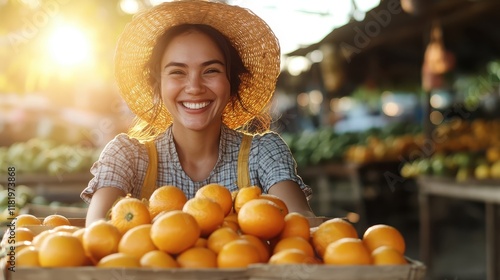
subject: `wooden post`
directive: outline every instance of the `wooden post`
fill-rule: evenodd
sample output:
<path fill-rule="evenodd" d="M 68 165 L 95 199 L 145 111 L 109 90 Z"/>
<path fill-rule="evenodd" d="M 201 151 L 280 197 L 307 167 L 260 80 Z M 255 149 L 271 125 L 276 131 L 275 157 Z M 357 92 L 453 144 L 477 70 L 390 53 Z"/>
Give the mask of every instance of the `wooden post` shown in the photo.
<path fill-rule="evenodd" d="M 499 242 L 500 239 L 498 235 L 497 231 L 499 227 L 498 214 L 498 210 L 500 207 L 493 203 L 486 203 L 486 255 L 487 279 L 490 280 L 498 279 L 500 276 L 499 269 L 500 271 L 500 253 L 499 251 L 500 247 Z"/>
<path fill-rule="evenodd" d="M 420 191 L 418 197 L 419 205 L 420 227 L 420 256 L 421 260 L 426 266 L 429 273 L 432 267 L 431 265 L 432 261 L 431 256 L 431 226 L 430 203 L 430 198 L 428 194 L 424 191 Z"/>

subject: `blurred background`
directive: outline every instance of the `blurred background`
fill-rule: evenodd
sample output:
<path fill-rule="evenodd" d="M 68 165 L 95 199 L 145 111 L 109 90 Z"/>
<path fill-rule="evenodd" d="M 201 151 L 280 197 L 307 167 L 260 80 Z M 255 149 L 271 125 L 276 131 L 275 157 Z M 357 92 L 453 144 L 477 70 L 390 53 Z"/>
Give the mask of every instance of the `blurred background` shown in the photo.
<path fill-rule="evenodd" d="M 310 203 L 318 215 L 348 217 L 362 231 L 368 224 L 383 223 L 394 225 L 403 232 L 408 244 L 407 256 L 426 262 L 429 279 L 500 279 L 499 263 L 500 143 L 500 18 L 500 0 L 290 0 L 226 0 L 227 3 L 247 7 L 266 20 L 279 38 L 282 50 L 282 69 L 272 106 L 273 130 L 279 132 L 289 145 L 297 161 L 299 174 L 315 193 Z M 113 57 L 116 40 L 128 21 L 138 12 L 163 2 L 158 0 L 0 0 L 0 169 L 0 184 L 6 184 L 8 166 L 15 166 L 18 186 L 17 209 L 41 215 L 57 212 L 72 217 L 84 217 L 86 206 L 78 196 L 90 178 L 89 169 L 106 143 L 119 133 L 127 131 L 133 116 L 119 96 L 113 77 Z M 7 197 L 4 189 L 0 195 L 0 211 L 6 217 Z"/>

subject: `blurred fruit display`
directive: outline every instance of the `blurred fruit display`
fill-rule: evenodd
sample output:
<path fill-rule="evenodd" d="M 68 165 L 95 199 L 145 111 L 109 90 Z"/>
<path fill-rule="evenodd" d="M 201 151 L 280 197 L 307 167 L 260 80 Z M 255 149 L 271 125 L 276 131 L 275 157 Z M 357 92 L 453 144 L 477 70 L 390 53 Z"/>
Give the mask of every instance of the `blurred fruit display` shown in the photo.
<path fill-rule="evenodd" d="M 84 201 L 74 202 L 64 202 L 51 199 L 42 195 L 37 194 L 32 187 L 25 185 L 17 185 L 15 189 L 15 205 L 9 204 L 9 200 L 8 189 L 2 185 L 0 185 L 0 225 L 10 222 L 9 218 L 12 218 L 13 214 L 23 214 L 33 212 L 34 210 L 41 211 L 45 211 L 48 213 L 65 212 L 62 210 L 69 210 L 73 213 L 75 209 L 82 209 L 77 211 L 83 214 L 84 210 L 88 206 Z"/>
<path fill-rule="evenodd" d="M 473 179 L 476 180 L 496 180 L 500 179 L 500 120 L 488 120 L 478 119 L 471 121 L 455 120 L 437 127 L 428 143 L 430 153 L 426 156 L 418 157 L 406 162 L 401 169 L 401 176 L 408 178 L 412 178 L 419 175 L 427 175 L 453 177 L 458 181 L 462 182 Z"/>
<path fill-rule="evenodd" d="M 73 173 L 88 172 L 91 166 L 98 158 L 100 150 L 79 145 L 57 143 L 51 140 L 38 138 L 34 138 L 24 142 L 18 142 L 6 147 L 0 147 L 0 166 L 3 171 L 9 166 L 14 166 L 19 174 L 43 174 L 52 176 Z"/>
<path fill-rule="evenodd" d="M 314 131 L 307 131 L 297 134 L 283 134 L 282 137 L 289 146 L 296 160 L 299 167 L 304 167 L 334 161 L 346 161 L 360 163 L 365 163 L 383 161 L 395 161 L 406 156 L 416 147 L 422 145 L 424 138 L 422 131 L 421 126 L 417 124 L 397 123 L 381 128 L 374 128 L 361 132 L 355 132 L 337 133 L 329 128 L 325 128 Z"/>

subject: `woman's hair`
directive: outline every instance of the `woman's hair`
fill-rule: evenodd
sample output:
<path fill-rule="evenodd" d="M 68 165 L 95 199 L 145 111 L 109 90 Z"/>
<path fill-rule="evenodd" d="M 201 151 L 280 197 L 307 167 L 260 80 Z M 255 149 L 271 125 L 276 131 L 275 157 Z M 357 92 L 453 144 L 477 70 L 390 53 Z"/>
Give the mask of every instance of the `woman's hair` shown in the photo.
<path fill-rule="evenodd" d="M 159 37 L 154 47 L 150 58 L 144 69 L 149 75 L 148 81 L 153 89 L 153 96 L 154 104 L 148 111 L 153 111 L 153 116 L 158 116 L 162 107 L 161 87 L 161 61 L 165 50 L 173 39 L 179 35 L 192 31 L 197 31 L 207 35 L 214 41 L 222 53 L 225 60 L 227 77 L 230 83 L 230 98 L 228 106 L 234 106 L 238 101 L 243 109 L 248 112 L 241 100 L 239 90 L 241 82 L 241 76 L 244 74 L 249 74 L 238 52 L 231 43 L 227 37 L 211 26 L 200 24 L 182 24 L 169 29 Z M 148 123 L 142 120 L 141 116 L 137 116 L 132 127 L 129 131 L 129 136 L 142 140 L 150 140 L 155 138 L 163 132 L 156 129 Z M 269 120 L 264 116 L 257 116 L 254 121 L 250 121 L 251 127 L 241 128 L 244 130 L 266 130 L 269 126 Z M 256 126 L 256 122 L 260 124 Z"/>

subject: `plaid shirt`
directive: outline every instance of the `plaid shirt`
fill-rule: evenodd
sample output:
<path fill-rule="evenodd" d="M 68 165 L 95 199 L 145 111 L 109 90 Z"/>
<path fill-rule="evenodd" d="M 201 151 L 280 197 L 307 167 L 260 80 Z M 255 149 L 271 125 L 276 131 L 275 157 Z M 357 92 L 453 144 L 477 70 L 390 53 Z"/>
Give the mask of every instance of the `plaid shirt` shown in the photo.
<path fill-rule="evenodd" d="M 181 188 L 189 199 L 193 197 L 198 189 L 207 184 L 216 183 L 223 185 L 231 191 L 237 190 L 237 163 L 239 150 L 242 138 L 242 134 L 223 125 L 221 132 L 218 161 L 208 177 L 202 181 L 194 181 L 186 174 L 182 168 L 174 145 L 171 127 L 163 134 L 155 140 L 158 156 L 158 165 L 157 186 L 172 185 Z M 141 189 L 146 173 L 149 159 L 146 147 L 137 140 L 129 138 L 126 134 L 119 134 L 113 140 L 109 142 L 103 150 L 98 161 L 94 163 L 90 171 L 95 176 L 81 194 L 81 198 L 88 203 L 97 189 L 110 186 L 119 188 L 135 197 L 140 197 Z M 296 163 L 287 145 L 279 135 L 273 132 L 255 135 L 252 141 L 249 157 L 249 168 L 251 184 L 261 187 L 263 191 L 267 193 L 271 186 L 281 181 L 288 180 L 296 182 L 308 197 L 312 194 L 311 190 L 296 173 Z"/>

